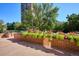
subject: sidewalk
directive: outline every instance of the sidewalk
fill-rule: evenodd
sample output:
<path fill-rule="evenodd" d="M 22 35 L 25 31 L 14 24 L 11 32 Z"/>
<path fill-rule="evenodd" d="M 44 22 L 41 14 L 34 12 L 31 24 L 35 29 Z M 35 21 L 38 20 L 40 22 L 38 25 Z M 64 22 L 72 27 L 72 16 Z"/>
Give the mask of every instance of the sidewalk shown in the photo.
<path fill-rule="evenodd" d="M 0 39 L 0 56 L 65 56 L 69 55 L 67 56 L 72 55 L 76 55 L 68 52 L 62 51 L 52 48 L 52 50 L 48 49 L 47 49 L 44 47 L 40 45 L 31 43 L 18 41 L 14 39 L 8 39 L 4 38 L 6 39 Z"/>

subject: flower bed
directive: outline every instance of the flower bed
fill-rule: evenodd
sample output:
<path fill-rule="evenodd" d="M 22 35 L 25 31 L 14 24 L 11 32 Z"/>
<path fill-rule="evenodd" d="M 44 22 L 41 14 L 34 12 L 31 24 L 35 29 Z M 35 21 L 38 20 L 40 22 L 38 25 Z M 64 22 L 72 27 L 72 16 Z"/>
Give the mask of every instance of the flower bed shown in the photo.
<path fill-rule="evenodd" d="M 34 43 L 40 44 L 44 46 L 52 47 L 56 47 L 67 50 L 75 50 L 79 51 L 79 36 L 77 35 L 68 34 L 64 34 L 60 33 L 62 34 L 58 33 L 54 33 L 40 32 L 20 32 L 22 33 L 18 33 L 14 35 L 14 38 L 20 40 L 26 41 Z"/>
<path fill-rule="evenodd" d="M 15 39 L 21 40 L 34 43 L 40 44 L 44 46 L 48 45 L 49 46 L 48 42 L 49 44 L 49 42 L 48 38 L 44 38 L 47 37 L 43 35 L 43 33 L 38 34 L 40 33 L 32 33 L 28 32 L 30 33 L 24 32 L 23 33 L 19 34 L 21 33 L 16 33 L 14 36 Z"/>
<path fill-rule="evenodd" d="M 27 35 L 28 36 L 25 36 L 19 33 L 15 33 L 17 34 L 14 34 L 14 38 L 20 40 L 30 42 L 39 44 L 43 44 L 43 39 L 39 38 L 35 38 L 31 36 Z"/>
<path fill-rule="evenodd" d="M 79 43 L 77 43 L 79 38 L 78 39 L 79 36 L 70 34 L 60 35 L 62 34 L 58 34 L 54 35 L 54 39 L 51 41 L 52 48 L 53 46 L 56 47 L 67 50 L 72 50 L 79 51 L 79 44 L 78 46 Z"/>

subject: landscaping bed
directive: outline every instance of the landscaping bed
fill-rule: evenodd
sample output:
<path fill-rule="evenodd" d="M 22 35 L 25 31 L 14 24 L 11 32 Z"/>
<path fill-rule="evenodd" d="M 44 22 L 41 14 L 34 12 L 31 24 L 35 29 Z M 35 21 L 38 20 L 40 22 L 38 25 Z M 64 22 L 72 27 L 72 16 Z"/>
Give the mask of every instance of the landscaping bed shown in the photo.
<path fill-rule="evenodd" d="M 14 37 L 14 33 L 9 33 L 3 32 L 5 33 L 0 33 L 0 38 L 13 38 Z"/>
<path fill-rule="evenodd" d="M 17 34 L 14 34 L 14 38 L 21 41 L 25 41 L 35 43 L 39 44 L 43 44 L 43 39 L 38 38 L 34 38 L 31 36 L 23 36 L 23 35 L 19 33 L 15 33 Z"/>
<path fill-rule="evenodd" d="M 53 40 L 51 41 L 51 45 L 52 47 L 56 47 L 66 50 L 72 50 L 79 51 L 79 46 L 77 46 L 75 42 L 71 42 L 68 40 L 62 40 L 64 41 L 57 40 Z"/>
<path fill-rule="evenodd" d="M 75 34 L 67 33 L 69 34 L 58 33 L 54 33 L 40 32 L 27 32 L 29 31 L 25 32 L 17 33 L 14 35 L 14 38 L 19 40 L 26 41 L 34 43 L 43 45 L 44 46 L 53 47 L 62 48 L 60 49 L 70 50 L 79 51 L 79 36 Z"/>

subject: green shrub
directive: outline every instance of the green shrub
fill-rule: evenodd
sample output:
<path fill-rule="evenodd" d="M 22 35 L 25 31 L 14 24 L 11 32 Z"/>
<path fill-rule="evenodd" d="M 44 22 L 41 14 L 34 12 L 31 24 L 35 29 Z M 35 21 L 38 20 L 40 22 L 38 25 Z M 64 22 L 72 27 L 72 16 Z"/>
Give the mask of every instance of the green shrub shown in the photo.
<path fill-rule="evenodd" d="M 55 35 L 56 40 L 57 39 L 58 39 L 59 34 L 57 32 Z"/>
<path fill-rule="evenodd" d="M 74 38 L 76 41 L 77 46 L 79 46 L 79 36 L 75 35 Z"/>
<path fill-rule="evenodd" d="M 32 35 L 32 33 L 28 32 L 27 35 L 28 36 Z"/>
<path fill-rule="evenodd" d="M 79 41 L 79 36 L 75 35 L 77 36 L 74 36 L 74 39 L 77 41 Z"/>
<path fill-rule="evenodd" d="M 47 37 L 50 41 L 51 40 L 53 39 L 53 34 L 48 34 Z"/>
<path fill-rule="evenodd" d="M 56 39 L 56 33 L 53 33 L 53 34 L 52 38 L 55 39 Z"/>
<path fill-rule="evenodd" d="M 33 35 L 33 38 L 38 38 L 39 33 L 33 33 L 32 37 Z"/>
<path fill-rule="evenodd" d="M 43 33 L 39 33 L 38 38 L 43 38 L 44 36 L 44 34 Z"/>
<path fill-rule="evenodd" d="M 64 40 L 64 35 L 62 34 L 57 33 L 55 34 L 54 34 L 53 38 L 60 40 Z"/>
<path fill-rule="evenodd" d="M 22 32 L 20 33 L 24 36 L 28 35 L 28 32 Z"/>
<path fill-rule="evenodd" d="M 64 35 L 59 34 L 58 39 L 60 40 L 64 40 Z"/>
<path fill-rule="evenodd" d="M 47 38 L 48 34 L 43 34 L 43 38 Z"/>
<path fill-rule="evenodd" d="M 76 41 L 77 46 L 79 46 L 79 41 Z"/>
<path fill-rule="evenodd" d="M 74 36 L 69 34 L 67 35 L 68 41 L 69 39 L 72 43 L 74 40 Z"/>
<path fill-rule="evenodd" d="M 26 31 L 24 31 L 20 33 L 24 36 L 32 36 L 34 38 L 40 38 L 40 39 L 44 38 L 48 38 L 49 40 L 56 39 L 60 40 L 64 40 L 65 35 L 57 33 L 49 34 L 42 32 L 38 32 L 34 33 Z M 79 36 L 78 35 L 66 34 L 66 35 L 69 41 L 70 39 L 71 42 L 75 41 L 78 47 L 79 45 Z"/>

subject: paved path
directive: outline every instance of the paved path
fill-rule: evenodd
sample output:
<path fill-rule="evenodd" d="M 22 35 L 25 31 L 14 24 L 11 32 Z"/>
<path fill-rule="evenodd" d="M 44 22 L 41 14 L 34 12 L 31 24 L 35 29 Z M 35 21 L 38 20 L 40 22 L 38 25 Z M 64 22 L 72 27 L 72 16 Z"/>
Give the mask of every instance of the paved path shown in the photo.
<path fill-rule="evenodd" d="M 18 41 L 14 39 L 0 39 L 0 56 L 61 56 L 72 55 L 76 55 L 68 52 L 67 52 L 59 50 L 54 48 L 50 49 L 48 49 L 40 45 L 31 43 Z"/>

